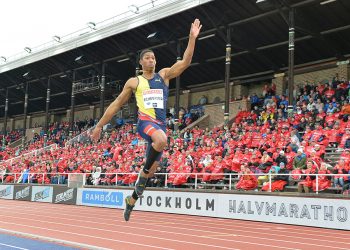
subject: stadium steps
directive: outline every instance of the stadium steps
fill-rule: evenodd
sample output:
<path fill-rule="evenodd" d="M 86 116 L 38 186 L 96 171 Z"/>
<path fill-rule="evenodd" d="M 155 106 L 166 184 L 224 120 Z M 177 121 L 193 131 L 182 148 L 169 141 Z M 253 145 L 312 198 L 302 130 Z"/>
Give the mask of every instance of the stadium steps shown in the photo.
<path fill-rule="evenodd" d="M 330 148 L 326 149 L 326 152 L 324 156 L 325 161 L 332 165 L 333 166 L 338 162 L 343 151 L 338 149 L 328 149 Z"/>
<path fill-rule="evenodd" d="M 186 129 L 192 129 L 196 126 L 198 125 L 200 129 L 204 129 L 208 127 L 209 125 L 209 115 L 205 115 L 199 118 L 188 126 L 183 129 L 180 133 L 184 133 Z"/>
<path fill-rule="evenodd" d="M 13 142 L 10 144 L 9 145 L 10 148 L 14 148 L 18 147 L 22 144 L 22 140 L 23 136 L 21 137 L 17 140 Z"/>

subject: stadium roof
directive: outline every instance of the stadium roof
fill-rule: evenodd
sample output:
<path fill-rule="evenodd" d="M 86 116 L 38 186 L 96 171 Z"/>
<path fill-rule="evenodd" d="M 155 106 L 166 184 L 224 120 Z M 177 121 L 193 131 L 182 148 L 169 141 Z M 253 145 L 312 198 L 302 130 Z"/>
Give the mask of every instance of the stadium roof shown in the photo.
<path fill-rule="evenodd" d="M 321 6 L 320 0 L 267 0 L 257 4 L 256 0 L 172 1 L 153 11 L 148 11 L 144 15 L 140 14 L 130 20 L 99 29 L 76 39 L 68 44 L 62 43 L 61 52 L 57 46 L 55 52 L 45 51 L 42 55 L 33 54 L 19 61 L 11 62 L 0 66 L 0 90 L 12 86 L 9 92 L 10 102 L 9 115 L 23 114 L 23 83 L 29 82 L 29 112 L 44 111 L 47 85 L 47 77 L 51 77 L 51 109 L 69 108 L 72 77 L 72 70 L 76 68 L 76 79 L 78 80 L 101 74 L 101 63 L 105 61 L 107 79 L 121 84 L 135 74 L 136 54 L 143 49 L 151 47 L 155 51 L 158 69 L 172 65 L 176 60 L 176 42 L 181 41 L 183 49 L 186 45 L 190 24 L 195 18 L 199 18 L 203 25 L 200 39 L 197 43 L 192 65 L 181 77 L 181 88 L 186 89 L 190 86 L 210 82 L 223 82 L 225 65 L 226 27 L 231 27 L 232 60 L 231 67 L 231 79 L 266 77 L 272 77 L 274 73 L 285 69 L 288 65 L 288 8 L 295 7 L 296 40 L 295 47 L 295 64 L 300 65 L 323 60 L 342 60 L 350 56 L 350 14 L 350 1 L 340 0 Z M 76 105 L 99 101 L 99 95 L 88 95 L 78 94 L 76 98 Z M 157 31 L 157 38 L 152 42 L 146 37 Z M 74 59 L 83 55 L 82 61 L 78 64 Z M 108 92 L 106 98 L 112 98 L 113 92 Z M 28 72 L 29 79 L 22 76 Z M 0 116 L 4 114 L 1 107 Z M 173 83 L 170 88 L 176 88 Z M 4 96 L 4 89 L 0 94 Z"/>

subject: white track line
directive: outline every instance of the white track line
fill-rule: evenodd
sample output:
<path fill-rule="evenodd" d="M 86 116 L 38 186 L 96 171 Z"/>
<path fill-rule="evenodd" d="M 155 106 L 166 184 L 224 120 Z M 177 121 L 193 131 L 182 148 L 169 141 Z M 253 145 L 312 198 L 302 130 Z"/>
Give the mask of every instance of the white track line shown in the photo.
<path fill-rule="evenodd" d="M 17 249 L 24 250 L 28 250 L 30 249 L 24 248 L 23 248 L 15 246 L 2 243 L 0 243 L 0 245 L 12 248 Z"/>
<path fill-rule="evenodd" d="M 56 232 L 72 235 L 74 235 L 92 238 L 105 240 L 108 241 L 112 241 L 116 242 L 123 243 L 145 247 L 155 248 L 160 249 L 170 250 L 174 250 L 175 249 L 161 247 L 145 244 L 138 243 L 126 241 L 119 240 L 106 238 L 102 237 L 84 234 L 77 233 L 73 232 L 66 231 L 54 229 L 42 227 L 33 226 L 22 224 L 8 222 L 0 221 L 0 223 L 18 226 L 23 227 L 33 228 L 38 229 Z"/>
<path fill-rule="evenodd" d="M 72 241 L 62 240 L 50 237 L 47 237 L 39 235 L 27 233 L 11 230 L 4 229 L 0 228 L 0 232 L 7 233 L 5 234 L 15 235 L 28 238 L 37 239 L 42 240 L 48 242 L 62 244 L 69 246 L 94 250 L 113 250 L 109 248 L 97 247 L 92 245 L 75 242 Z"/>
<path fill-rule="evenodd" d="M 144 235 L 137 233 L 137 237 L 144 238 L 150 238 L 158 240 L 162 240 L 176 242 L 194 245 L 206 246 L 208 247 L 225 249 L 238 250 L 240 250 L 229 247 L 219 246 L 208 244 L 194 242 L 190 242 L 181 240 L 170 239 L 159 237 L 154 236 Z M 61 223 L 51 222 L 38 220 L 36 219 L 30 219 L 26 218 L 28 220 L 34 221 L 51 224 L 59 225 L 89 229 L 100 231 L 124 234 L 132 236 L 135 236 L 135 233 L 130 233 L 122 231 L 111 230 L 92 227 L 81 226 L 77 225 Z M 37 227 L 24 224 L 9 223 L 1 221 L 0 222 L 0 223 L 20 225 L 22 226 L 43 229 L 60 232 L 69 233 L 79 235 L 92 237 L 97 238 L 106 239 L 108 238 L 103 238 L 95 236 L 79 234 L 79 233 L 70 232 L 47 228 Z M 168 249 L 170 248 L 158 247 L 149 245 L 145 245 L 143 246 L 147 246 L 160 249 Z M 131 243 L 130 244 L 142 245 L 144 244 L 135 243 L 129 242 Z M 122 242 L 122 241 L 112 239 L 108 239 L 113 241 Z M 4 216 L 7 217 L 14 217 L 12 216 Z M 19 217 L 15 217 L 13 218 L 17 218 Z M 20 219 L 26 219 L 22 218 Z"/>

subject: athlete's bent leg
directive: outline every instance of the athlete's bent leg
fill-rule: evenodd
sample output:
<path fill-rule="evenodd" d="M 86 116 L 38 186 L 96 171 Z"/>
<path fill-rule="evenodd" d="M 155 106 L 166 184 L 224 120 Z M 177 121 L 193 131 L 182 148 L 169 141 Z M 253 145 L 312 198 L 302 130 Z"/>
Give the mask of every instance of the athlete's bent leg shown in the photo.
<path fill-rule="evenodd" d="M 165 131 L 163 131 L 159 129 L 153 133 L 151 137 L 152 141 L 152 143 L 147 153 L 146 162 L 140 174 L 135 186 L 135 191 L 136 195 L 135 194 L 134 193 L 133 198 L 136 198 L 136 196 L 140 197 L 145 189 L 147 180 L 149 176 L 150 171 L 157 167 L 157 166 L 153 164 L 157 161 L 159 161 L 163 151 L 167 144 L 167 138 L 164 132 Z"/>

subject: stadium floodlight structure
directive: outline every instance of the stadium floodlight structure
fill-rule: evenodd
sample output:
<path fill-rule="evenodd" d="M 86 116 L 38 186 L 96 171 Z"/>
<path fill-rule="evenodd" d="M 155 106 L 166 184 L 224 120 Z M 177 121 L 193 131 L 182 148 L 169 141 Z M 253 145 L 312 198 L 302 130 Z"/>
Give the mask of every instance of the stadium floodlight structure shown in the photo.
<path fill-rule="evenodd" d="M 139 14 L 140 13 L 139 8 L 139 7 L 133 4 L 133 5 L 128 6 L 129 10 L 135 14 Z"/>
<path fill-rule="evenodd" d="M 320 2 L 320 5 L 324 5 L 337 1 L 335 0 L 328 0 Z"/>
<path fill-rule="evenodd" d="M 61 43 L 61 37 L 60 37 L 56 35 L 52 37 L 53 40 L 59 43 Z"/>
<path fill-rule="evenodd" d="M 24 49 L 27 53 L 31 53 L 32 51 L 32 49 L 28 47 L 25 47 Z"/>
<path fill-rule="evenodd" d="M 117 61 L 118 63 L 126 61 L 129 61 L 131 59 L 129 58 L 125 58 L 121 59 Z"/>
<path fill-rule="evenodd" d="M 77 63 L 83 65 L 81 64 L 85 64 L 84 56 L 83 55 L 79 55 L 81 56 L 76 57 L 74 61 Z"/>
<path fill-rule="evenodd" d="M 3 56 L 0 56 L 0 58 L 2 62 L 6 62 L 7 60 L 7 58 Z"/>
<path fill-rule="evenodd" d="M 91 30 L 96 30 L 96 23 L 92 22 L 88 22 L 87 25 Z"/>
<path fill-rule="evenodd" d="M 28 80 L 31 79 L 30 75 L 30 71 L 27 72 L 22 75 L 23 78 Z"/>
<path fill-rule="evenodd" d="M 203 40 L 208 39 L 214 37 L 215 37 L 215 32 L 214 34 L 210 34 L 205 36 L 199 37 L 198 40 Z"/>
<path fill-rule="evenodd" d="M 73 93 L 75 94 L 89 92 L 97 90 L 100 88 L 100 81 L 98 76 L 93 76 L 91 77 L 73 82 Z"/>

